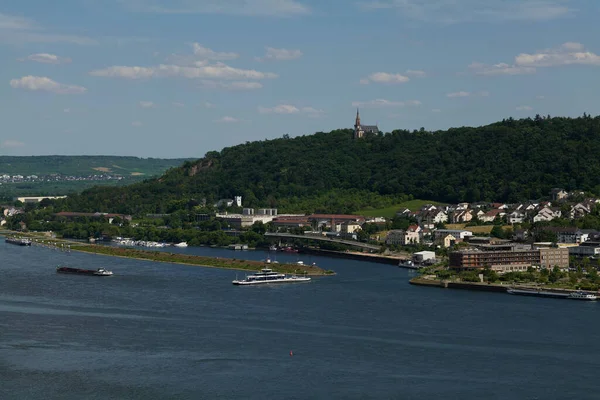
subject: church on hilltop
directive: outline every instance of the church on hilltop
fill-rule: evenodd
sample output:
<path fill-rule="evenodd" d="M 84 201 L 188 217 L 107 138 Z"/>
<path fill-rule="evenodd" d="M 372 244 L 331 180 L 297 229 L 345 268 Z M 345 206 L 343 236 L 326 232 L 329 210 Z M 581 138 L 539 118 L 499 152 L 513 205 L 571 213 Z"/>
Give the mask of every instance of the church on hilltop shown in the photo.
<path fill-rule="evenodd" d="M 361 122 L 358 107 L 357 109 L 356 118 L 354 128 L 354 138 L 356 139 L 365 137 L 366 135 L 379 134 L 379 129 L 377 125 L 361 125 Z"/>

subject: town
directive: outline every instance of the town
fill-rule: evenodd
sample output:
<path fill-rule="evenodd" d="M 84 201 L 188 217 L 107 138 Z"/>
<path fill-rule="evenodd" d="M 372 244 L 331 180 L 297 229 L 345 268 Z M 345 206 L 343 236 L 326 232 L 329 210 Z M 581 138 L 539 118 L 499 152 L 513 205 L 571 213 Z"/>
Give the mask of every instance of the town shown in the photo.
<path fill-rule="evenodd" d="M 59 182 L 70 181 L 119 181 L 125 179 L 125 177 L 120 175 L 110 174 L 102 173 L 104 174 L 93 174 L 81 176 L 56 174 L 44 175 L 26 175 L 16 174 L 12 175 L 8 174 L 0 174 L 0 184 L 23 183 Z"/>
<path fill-rule="evenodd" d="M 330 214 L 280 214 L 276 208 L 244 208 L 242 196 L 220 200 L 208 207 L 204 201 L 196 210 L 213 210 L 205 213 L 192 212 L 188 215 L 148 214 L 143 218 L 113 213 L 58 212 L 53 214 L 54 221 L 30 221 L 30 227 L 23 218 L 24 208 L 17 205 L 22 202 L 32 208 L 54 199 L 47 197 L 17 198 L 16 206 L 4 205 L 0 225 L 21 231 L 44 230 L 49 226 L 58 232 L 62 231 L 59 223 L 103 221 L 113 228 L 98 235 L 107 238 L 122 236 L 124 227 L 140 229 L 151 227 L 160 234 L 174 229 L 219 230 L 228 240 L 225 245 L 239 243 L 241 248 L 248 232 L 262 234 L 261 244 L 269 243 L 272 249 L 283 242 L 287 249 L 302 246 L 358 253 L 378 253 L 397 260 L 400 265 L 412 268 L 435 266 L 455 271 L 477 271 L 488 269 L 498 274 L 527 271 L 531 268 L 568 271 L 574 260 L 596 260 L 600 254 L 600 232 L 595 224 L 600 208 L 600 199 L 588 197 L 584 193 L 553 189 L 547 199 L 513 204 L 495 203 L 423 204 L 418 210 L 398 209 L 393 218 Z M 74 237 L 72 231 L 65 231 L 64 237 Z"/>

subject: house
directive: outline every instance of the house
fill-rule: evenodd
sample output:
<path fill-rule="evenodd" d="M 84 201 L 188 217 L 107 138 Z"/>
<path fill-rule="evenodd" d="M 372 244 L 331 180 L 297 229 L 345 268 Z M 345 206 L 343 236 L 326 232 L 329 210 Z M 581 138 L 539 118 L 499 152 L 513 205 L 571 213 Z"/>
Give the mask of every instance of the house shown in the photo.
<path fill-rule="evenodd" d="M 524 241 L 529 237 L 529 233 L 527 230 L 523 229 L 517 229 L 516 231 L 515 229 L 513 236 L 514 240 L 520 241 Z"/>
<path fill-rule="evenodd" d="M 410 216 L 412 212 L 410 209 L 406 208 L 399 210 L 396 213 L 397 216 Z"/>
<path fill-rule="evenodd" d="M 473 218 L 473 212 L 470 210 L 459 210 L 457 209 L 452 215 L 452 223 L 456 224 L 459 223 L 466 223 L 472 220 Z"/>
<path fill-rule="evenodd" d="M 357 222 L 353 221 L 346 221 L 341 224 L 341 232 L 343 233 L 350 234 L 355 233 L 361 230 L 362 229 L 361 225 Z"/>
<path fill-rule="evenodd" d="M 232 199 L 221 199 L 216 203 L 215 202 L 214 207 L 218 207 L 216 208 L 223 207 L 229 207 L 233 206 L 234 202 L 234 200 Z"/>
<path fill-rule="evenodd" d="M 431 210 L 423 210 L 415 214 L 417 220 L 419 225 L 425 228 L 432 228 L 438 223 L 444 223 L 448 221 L 448 214 L 444 211 L 436 209 Z"/>
<path fill-rule="evenodd" d="M 430 264 L 435 262 L 436 256 L 436 255 L 434 251 L 421 251 L 419 252 L 415 252 L 413 255 L 413 261 L 416 263 L 425 263 Z"/>
<path fill-rule="evenodd" d="M 582 218 L 589 214 L 592 210 L 596 203 L 592 200 L 581 202 L 572 206 L 568 216 L 572 219 Z"/>
<path fill-rule="evenodd" d="M 455 245 L 458 241 L 457 241 L 456 237 L 450 234 L 447 234 L 447 235 L 443 237 L 439 243 L 445 248 L 451 247 Z"/>
<path fill-rule="evenodd" d="M 310 222 L 306 216 L 279 216 L 271 221 L 272 225 L 277 228 L 301 228 L 307 226 L 311 226 Z"/>
<path fill-rule="evenodd" d="M 560 201 L 567 198 L 569 194 L 565 190 L 558 188 L 553 188 L 550 193 L 551 199 L 554 201 Z"/>
<path fill-rule="evenodd" d="M 466 238 L 472 236 L 473 232 L 466 230 L 441 229 L 438 229 L 433 232 L 434 236 L 434 241 L 439 241 L 448 235 L 451 235 L 455 237 L 457 241 L 462 241 Z"/>
<path fill-rule="evenodd" d="M 518 224 L 523 222 L 526 217 L 525 213 L 518 210 L 515 210 L 508 215 L 508 222 L 511 224 Z"/>
<path fill-rule="evenodd" d="M 507 214 L 501 209 L 494 209 L 487 212 L 479 218 L 480 221 L 485 222 L 491 222 L 495 220 L 497 218 L 501 218 Z"/>
<path fill-rule="evenodd" d="M 534 217 L 532 222 L 550 221 L 556 218 L 560 218 L 561 217 L 561 213 L 560 209 L 547 207 L 543 207 Z"/>
<path fill-rule="evenodd" d="M 508 209 L 508 205 L 503 203 L 491 203 L 491 208 L 500 210 L 504 210 Z"/>
<path fill-rule="evenodd" d="M 333 231 L 336 232 L 341 230 L 341 225 L 345 222 L 355 222 L 362 226 L 365 221 L 365 217 L 356 215 L 328 214 L 312 214 L 307 217 L 312 224 L 318 228 L 321 227 L 329 228 Z"/>
<path fill-rule="evenodd" d="M 467 210 L 469 207 L 469 203 L 459 203 L 456 208 L 456 210 Z"/>
<path fill-rule="evenodd" d="M 557 239 L 557 243 L 580 243 L 588 241 L 589 237 L 589 231 L 584 232 L 584 231 L 578 228 L 574 227 L 547 227 L 543 230 L 552 232 L 556 234 Z"/>
<path fill-rule="evenodd" d="M 389 245 L 405 245 L 416 244 L 420 243 L 421 234 L 420 236 L 421 228 L 417 225 L 411 225 L 405 230 L 393 230 L 389 231 L 384 242 Z"/>

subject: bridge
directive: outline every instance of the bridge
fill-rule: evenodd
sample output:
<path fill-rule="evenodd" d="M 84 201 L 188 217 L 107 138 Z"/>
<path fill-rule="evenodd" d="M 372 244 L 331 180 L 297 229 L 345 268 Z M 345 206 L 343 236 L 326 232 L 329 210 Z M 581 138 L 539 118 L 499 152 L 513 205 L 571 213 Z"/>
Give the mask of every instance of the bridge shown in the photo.
<path fill-rule="evenodd" d="M 268 232 L 264 234 L 266 237 L 283 238 L 287 238 L 307 240 L 323 241 L 332 243 L 336 243 L 376 251 L 380 250 L 380 246 L 369 244 L 351 240 L 338 239 L 324 236 L 320 235 L 299 235 L 287 233 L 274 233 Z"/>

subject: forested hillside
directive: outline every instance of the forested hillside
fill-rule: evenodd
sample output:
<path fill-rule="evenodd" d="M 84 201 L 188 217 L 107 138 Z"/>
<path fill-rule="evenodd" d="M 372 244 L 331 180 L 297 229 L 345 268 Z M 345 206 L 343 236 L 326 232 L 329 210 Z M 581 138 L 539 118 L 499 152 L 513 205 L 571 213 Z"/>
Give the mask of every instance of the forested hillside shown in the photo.
<path fill-rule="evenodd" d="M 580 189 L 600 194 L 600 118 L 585 115 L 579 118 L 560 118 L 540 117 L 518 120 L 510 119 L 482 127 L 465 127 L 433 132 L 400 130 L 354 141 L 351 130 L 339 130 L 307 136 L 252 142 L 207 153 L 204 158 L 168 171 L 163 177 L 122 188 L 97 188 L 88 190 L 57 205 L 65 209 L 84 211 L 107 211 L 132 213 L 167 212 L 196 205 L 205 197 L 209 202 L 242 194 L 245 206 L 279 207 L 282 211 L 352 211 L 369 204 L 390 202 L 410 196 L 446 202 L 471 201 L 506 201 L 513 202 L 546 196 L 551 188 Z"/>

